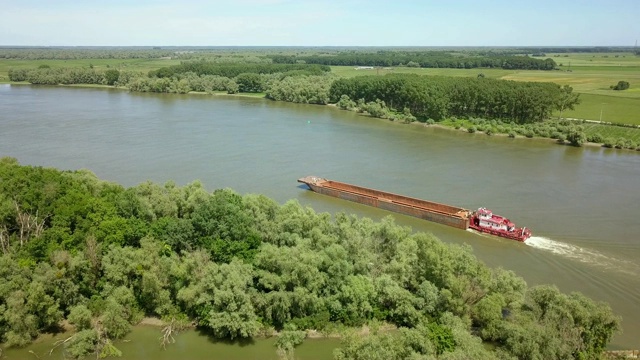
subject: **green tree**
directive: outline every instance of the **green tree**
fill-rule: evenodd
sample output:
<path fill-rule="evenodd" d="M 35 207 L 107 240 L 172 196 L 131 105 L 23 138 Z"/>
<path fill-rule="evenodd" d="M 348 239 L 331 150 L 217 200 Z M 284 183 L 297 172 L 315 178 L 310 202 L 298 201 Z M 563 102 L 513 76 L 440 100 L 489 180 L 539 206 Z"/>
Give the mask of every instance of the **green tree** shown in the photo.
<path fill-rule="evenodd" d="M 78 331 L 69 341 L 64 343 L 65 351 L 65 355 L 73 359 L 79 359 L 83 358 L 89 354 L 94 353 L 98 344 L 98 333 L 93 329 L 83 329 L 85 330 Z"/>
<path fill-rule="evenodd" d="M 260 75 L 256 73 L 242 73 L 235 77 L 235 81 L 238 85 L 240 92 L 250 92 L 255 93 L 263 91 L 263 84 L 262 79 Z"/>
<path fill-rule="evenodd" d="M 119 71 L 115 69 L 110 69 L 105 71 L 104 75 L 105 83 L 108 85 L 112 86 L 117 82 L 118 82 L 120 75 L 120 71 Z"/>
<path fill-rule="evenodd" d="M 562 113 L 566 110 L 574 110 L 576 105 L 580 104 L 580 94 L 573 92 L 573 88 L 569 85 L 565 85 L 561 87 L 556 104 L 556 109 L 559 110 L 559 118 L 562 118 Z"/>
<path fill-rule="evenodd" d="M 82 305 L 77 305 L 71 309 L 69 314 L 67 318 L 70 323 L 75 326 L 76 331 L 80 331 L 92 328 L 92 314 L 90 310 L 86 306 Z"/>

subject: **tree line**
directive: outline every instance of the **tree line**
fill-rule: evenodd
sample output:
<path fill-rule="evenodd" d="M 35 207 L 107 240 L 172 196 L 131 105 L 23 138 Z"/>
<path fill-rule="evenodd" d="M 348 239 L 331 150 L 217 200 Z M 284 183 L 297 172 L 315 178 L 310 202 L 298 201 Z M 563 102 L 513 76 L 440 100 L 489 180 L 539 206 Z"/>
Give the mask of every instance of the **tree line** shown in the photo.
<path fill-rule="evenodd" d="M 44 60 L 46 59 L 55 60 L 99 59 L 155 59 L 165 57 L 177 56 L 175 51 L 158 49 L 124 48 L 98 49 L 83 49 L 57 48 L 52 48 L 0 48 L 0 59 Z"/>
<path fill-rule="evenodd" d="M 330 71 L 330 66 L 299 64 L 257 64 L 217 63 L 206 61 L 188 61 L 181 64 L 149 71 L 149 77 L 167 78 L 184 73 L 191 72 L 200 75 L 215 75 L 229 77 L 235 77 L 243 73 L 247 73 L 268 74 L 294 72 L 299 73 L 303 72 L 307 75 L 320 75 Z"/>
<path fill-rule="evenodd" d="M 111 69 L 104 70 L 91 67 L 80 67 L 52 68 L 47 65 L 42 65 L 38 68 L 33 69 L 19 68 L 11 68 L 8 72 L 9 80 L 17 82 L 28 82 L 32 84 L 43 85 L 58 85 L 62 84 L 66 85 L 75 84 L 89 84 L 117 86 L 121 86 L 126 84 L 134 78 L 146 76 L 141 72 L 125 70 Z"/>
<path fill-rule="evenodd" d="M 209 71 L 220 74 L 234 74 L 240 71 L 260 71 L 273 68 L 286 71 L 282 73 L 270 73 L 242 72 L 233 77 L 211 74 L 198 74 L 194 72 L 176 72 L 169 76 L 164 70 L 161 76 L 145 74 L 141 72 L 112 69 L 102 70 L 88 67 L 60 68 L 51 68 L 47 66 L 35 69 L 10 69 L 8 74 L 11 81 L 21 82 L 25 81 L 34 84 L 50 85 L 69 84 L 90 84 L 124 86 L 134 92 L 149 92 L 186 94 L 193 91 L 210 93 L 222 91 L 230 94 L 243 93 L 264 93 L 268 99 L 300 103 L 327 104 L 329 100 L 329 88 L 336 77 L 318 70 L 317 66 L 294 67 L 274 65 L 263 67 L 241 66 L 229 66 L 225 64 L 210 63 L 209 69 L 219 68 L 219 71 Z M 319 73 L 324 75 L 313 75 Z"/>
<path fill-rule="evenodd" d="M 287 64 L 303 63 L 310 64 L 319 64 L 337 66 L 376 66 L 380 67 L 401 66 L 411 66 L 427 68 L 493 68 L 539 70 L 552 70 L 556 68 L 555 60 L 549 58 L 544 60 L 526 56 L 506 55 L 486 56 L 474 55 L 462 56 L 440 51 L 417 52 L 381 51 L 376 53 L 346 52 L 333 55 L 314 55 L 306 56 L 284 55 L 276 55 L 270 56 L 274 63 Z"/>
<path fill-rule="evenodd" d="M 391 74 L 384 76 L 361 76 L 350 78 L 342 78 L 333 82 L 329 96 L 332 103 L 338 102 L 344 95 L 353 100 L 362 99 L 366 103 L 378 100 L 384 101 L 390 108 L 402 111 L 405 107 L 418 118 L 440 120 L 453 116 L 462 117 L 476 116 L 490 119 L 507 119 L 522 123 L 540 121 L 549 117 L 555 110 L 572 108 L 580 99 L 568 86 L 562 87 L 553 83 L 520 82 L 481 78 L 426 76 L 407 74 Z"/>
<path fill-rule="evenodd" d="M 24 346 L 40 333 L 57 329 L 65 318 L 77 331 L 64 345 L 66 356 L 76 358 L 90 353 L 119 354 L 114 340 L 122 337 L 145 315 L 190 322 L 219 339 L 249 338 L 282 330 L 278 345 L 290 352 L 304 337 L 304 331 L 387 323 L 399 328 L 398 333 L 345 338 L 343 347 L 335 352 L 336 359 L 361 359 L 364 354 L 382 354 L 374 358 L 397 359 L 415 358 L 534 359 L 597 359 L 620 326 L 608 305 L 592 301 L 579 293 L 563 294 L 552 286 L 528 287 L 523 279 L 504 269 L 491 269 L 476 259 L 468 246 L 447 245 L 433 236 L 395 225 L 390 217 L 380 222 L 345 214 L 316 213 L 293 200 L 281 205 L 262 195 L 240 195 L 227 188 L 208 192 L 196 181 L 181 188 L 171 181 L 163 185 L 147 182 L 131 188 L 100 180 L 88 171 L 67 171 L 20 165 L 15 158 L 1 158 L 0 167 L 0 337 L 7 346 Z"/>

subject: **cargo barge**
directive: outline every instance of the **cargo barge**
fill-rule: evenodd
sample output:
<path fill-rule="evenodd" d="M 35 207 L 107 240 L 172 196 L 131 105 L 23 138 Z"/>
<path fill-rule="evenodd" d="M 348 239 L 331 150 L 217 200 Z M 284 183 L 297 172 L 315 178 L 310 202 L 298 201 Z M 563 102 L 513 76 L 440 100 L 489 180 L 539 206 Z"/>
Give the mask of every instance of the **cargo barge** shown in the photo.
<path fill-rule="evenodd" d="M 531 230 L 524 228 L 516 228 L 514 224 L 506 218 L 494 214 L 489 210 L 481 208 L 474 212 L 462 208 L 372 189 L 313 176 L 309 176 L 298 179 L 298 182 L 308 185 L 311 190 L 318 193 L 375 207 L 386 210 L 408 215 L 465 230 L 469 228 L 482 232 L 522 242 L 531 236 Z"/>

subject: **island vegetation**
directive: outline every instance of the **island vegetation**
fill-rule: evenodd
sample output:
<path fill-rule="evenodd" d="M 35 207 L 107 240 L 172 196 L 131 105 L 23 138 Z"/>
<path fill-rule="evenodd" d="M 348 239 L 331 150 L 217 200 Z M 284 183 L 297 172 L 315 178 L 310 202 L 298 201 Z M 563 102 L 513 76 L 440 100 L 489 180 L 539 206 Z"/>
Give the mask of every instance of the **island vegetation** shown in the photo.
<path fill-rule="evenodd" d="M 102 357 L 120 354 L 116 342 L 145 316 L 165 319 L 164 340 L 172 338 L 175 329 L 193 324 L 215 338 L 232 339 L 279 335 L 277 346 L 288 357 L 309 331 L 334 332 L 340 328 L 391 326 L 396 330 L 377 332 L 369 336 L 343 335 L 343 346 L 335 351 L 335 359 L 598 359 L 619 327 L 619 320 L 607 304 L 596 302 L 578 293 L 565 294 L 550 285 L 530 287 L 512 271 L 489 268 L 474 257 L 469 247 L 445 244 L 430 234 L 412 232 L 387 218 L 380 222 L 345 214 L 317 213 L 293 200 L 281 205 L 262 195 L 239 195 L 229 188 L 209 192 L 197 181 L 181 187 L 170 181 L 163 185 L 148 182 L 129 188 L 101 180 L 87 170 L 68 171 L 21 165 L 13 158 L 1 158 L 0 171 L 0 338 L 6 346 L 25 346 L 42 333 L 59 331 L 66 321 L 76 330 L 61 345 L 67 358 L 77 358 L 93 353 Z"/>

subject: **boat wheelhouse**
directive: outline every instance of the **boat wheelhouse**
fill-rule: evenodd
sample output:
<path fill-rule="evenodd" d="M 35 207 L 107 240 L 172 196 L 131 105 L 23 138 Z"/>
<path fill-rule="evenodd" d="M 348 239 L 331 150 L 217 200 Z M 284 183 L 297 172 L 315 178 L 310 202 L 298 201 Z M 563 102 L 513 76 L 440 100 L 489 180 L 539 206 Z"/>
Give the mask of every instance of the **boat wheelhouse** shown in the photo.
<path fill-rule="evenodd" d="M 509 219 L 499 215 L 494 214 L 491 210 L 484 208 L 479 208 L 474 214 L 473 212 L 469 227 L 478 231 L 519 241 L 524 241 L 531 236 L 531 230 L 524 228 L 516 228 L 514 223 L 509 220 Z"/>

